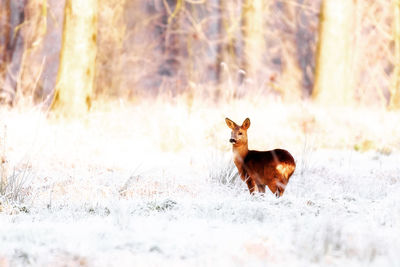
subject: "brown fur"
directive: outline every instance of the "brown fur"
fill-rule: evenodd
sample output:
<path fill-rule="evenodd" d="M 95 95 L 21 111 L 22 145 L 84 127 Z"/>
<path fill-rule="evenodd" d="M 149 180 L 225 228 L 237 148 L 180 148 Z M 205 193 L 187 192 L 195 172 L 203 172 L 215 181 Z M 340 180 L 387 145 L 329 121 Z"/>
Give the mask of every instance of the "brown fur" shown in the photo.
<path fill-rule="evenodd" d="M 250 121 L 248 118 L 243 122 L 242 126 L 239 126 L 228 118 L 225 118 L 228 127 L 232 129 L 231 137 L 230 141 L 233 145 L 234 162 L 242 179 L 248 186 L 250 193 L 254 192 L 256 188 L 261 193 L 265 193 L 265 188 L 266 186 L 278 197 L 283 195 L 286 186 L 296 167 L 294 159 L 288 151 L 281 149 L 277 149 L 269 151 L 260 151 L 248 150 L 247 130 L 250 126 Z"/>

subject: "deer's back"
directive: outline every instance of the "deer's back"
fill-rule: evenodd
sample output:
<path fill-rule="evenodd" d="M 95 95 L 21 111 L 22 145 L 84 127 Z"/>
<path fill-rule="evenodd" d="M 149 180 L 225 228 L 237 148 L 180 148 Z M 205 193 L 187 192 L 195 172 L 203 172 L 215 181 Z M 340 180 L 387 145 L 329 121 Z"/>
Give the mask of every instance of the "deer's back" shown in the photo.
<path fill-rule="evenodd" d="M 267 185 L 272 182 L 279 180 L 280 183 L 287 184 L 287 183 L 295 168 L 295 163 L 294 159 L 291 154 L 287 151 L 282 149 L 277 149 L 269 151 L 258 151 L 250 150 L 244 160 L 244 168 L 246 172 L 251 178 L 255 180 L 256 184 L 262 184 Z"/>

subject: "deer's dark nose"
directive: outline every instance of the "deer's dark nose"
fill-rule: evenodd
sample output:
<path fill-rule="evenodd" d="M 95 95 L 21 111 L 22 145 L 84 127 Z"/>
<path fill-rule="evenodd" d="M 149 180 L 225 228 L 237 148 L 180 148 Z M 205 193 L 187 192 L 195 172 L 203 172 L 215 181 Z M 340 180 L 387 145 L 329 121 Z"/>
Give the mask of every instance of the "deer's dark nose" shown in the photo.
<path fill-rule="evenodd" d="M 230 143 L 235 144 L 236 142 L 236 140 L 231 138 L 229 141 Z"/>

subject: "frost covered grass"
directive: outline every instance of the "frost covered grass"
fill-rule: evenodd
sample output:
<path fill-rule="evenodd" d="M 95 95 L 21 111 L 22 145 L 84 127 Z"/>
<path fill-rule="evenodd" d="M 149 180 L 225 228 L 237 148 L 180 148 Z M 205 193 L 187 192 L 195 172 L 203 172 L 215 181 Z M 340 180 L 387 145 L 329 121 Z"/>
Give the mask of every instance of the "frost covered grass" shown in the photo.
<path fill-rule="evenodd" d="M 203 103 L 188 104 L 184 101 L 160 102 L 140 102 L 133 104 L 115 103 L 96 108 L 82 121 L 61 121 L 48 118 L 40 110 L 0 110 L 2 132 L 6 131 L 7 138 L 0 141 L 5 157 L 2 174 L 8 177 L 9 193 L 0 195 L 0 266 L 204 266 L 266 266 L 400 266 L 400 153 L 400 114 L 368 109 L 322 109 L 308 104 L 294 105 L 250 103 L 240 101 L 209 107 Z M 249 135 L 249 148 L 263 150 L 279 147 L 288 149 L 296 158 L 297 168 L 282 198 L 277 199 L 271 194 L 250 196 L 245 185 L 241 182 L 231 161 L 228 129 L 223 121 L 226 115 L 241 121 L 248 116 L 252 119 Z M 19 186 L 11 187 L 12 181 Z"/>

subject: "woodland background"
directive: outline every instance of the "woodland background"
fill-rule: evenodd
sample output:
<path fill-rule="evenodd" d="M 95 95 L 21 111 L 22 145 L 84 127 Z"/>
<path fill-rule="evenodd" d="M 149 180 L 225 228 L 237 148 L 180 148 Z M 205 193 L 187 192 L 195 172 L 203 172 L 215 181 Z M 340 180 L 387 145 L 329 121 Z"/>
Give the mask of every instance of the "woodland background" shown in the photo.
<path fill-rule="evenodd" d="M 285 101 L 297 101 L 311 99 L 332 105 L 354 104 L 398 107 L 400 47 L 399 34 L 400 30 L 399 5 L 397 1 L 347 0 L 333 1 L 287 0 L 208 0 L 163 0 L 143 1 L 121 0 L 103 0 L 87 2 L 71 1 L 71 13 L 63 0 L 0 0 L 0 84 L 3 102 L 15 104 L 24 99 L 31 103 L 51 103 L 56 88 L 71 91 L 87 91 L 91 98 L 135 98 L 143 96 L 155 97 L 160 94 L 173 96 L 185 94 L 190 98 L 205 98 L 220 101 L 248 96 L 272 96 Z M 58 75 L 61 49 L 70 50 L 91 37 L 93 31 L 96 35 L 95 42 L 87 44 L 87 50 L 95 54 L 87 63 L 77 60 L 88 55 L 83 51 L 62 59 L 71 63 L 70 69 L 82 70 L 86 65 L 93 65 L 94 74 L 79 79 L 92 81 L 87 86 L 62 83 L 63 75 Z M 94 23 L 81 22 L 87 27 L 80 35 L 74 27 L 63 27 L 68 20 L 75 21 L 86 16 L 92 16 Z M 63 32 L 77 37 L 68 44 L 62 45 Z M 65 76 L 67 81 L 72 79 L 67 72 Z"/>

